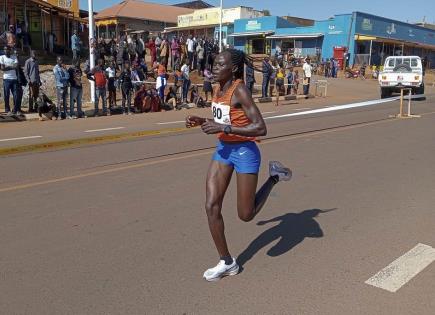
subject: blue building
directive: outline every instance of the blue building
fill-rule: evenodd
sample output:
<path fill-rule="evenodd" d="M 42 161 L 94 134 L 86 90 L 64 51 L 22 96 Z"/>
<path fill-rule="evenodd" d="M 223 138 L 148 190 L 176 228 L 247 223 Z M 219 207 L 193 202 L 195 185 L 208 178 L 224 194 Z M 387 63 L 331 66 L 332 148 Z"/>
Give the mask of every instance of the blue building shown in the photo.
<path fill-rule="evenodd" d="M 285 52 L 289 51 L 298 57 L 312 56 L 321 59 L 334 57 L 334 48 L 336 48 L 335 57 L 342 58 L 341 53 L 345 50 L 350 54 L 349 59 L 350 64 L 382 64 L 385 58 L 392 55 L 416 55 L 428 58 L 428 66 L 435 67 L 435 30 L 407 23 L 359 12 L 348 14 L 336 15 L 331 19 L 320 21 L 315 21 L 314 25 L 301 27 L 279 17 L 265 17 L 254 19 L 246 19 L 236 20 L 234 26 L 234 47 L 251 54 L 274 54 L 276 50 L 280 49 Z"/>

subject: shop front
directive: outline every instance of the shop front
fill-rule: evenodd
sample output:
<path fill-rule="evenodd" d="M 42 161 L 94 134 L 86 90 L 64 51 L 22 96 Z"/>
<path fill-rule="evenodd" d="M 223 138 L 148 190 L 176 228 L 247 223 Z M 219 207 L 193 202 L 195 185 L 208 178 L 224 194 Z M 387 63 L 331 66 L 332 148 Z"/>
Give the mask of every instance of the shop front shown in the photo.
<path fill-rule="evenodd" d="M 66 1 L 54 0 L 5 0 L 2 6 L 0 4 L 0 26 L 3 31 L 7 29 L 8 25 L 20 26 L 23 31 L 29 34 L 31 47 L 37 50 L 48 49 L 48 43 L 51 38 L 55 39 L 54 45 L 61 51 L 66 51 L 69 46 L 69 39 L 72 34 L 73 29 L 78 27 L 80 23 L 78 0 L 70 0 Z"/>

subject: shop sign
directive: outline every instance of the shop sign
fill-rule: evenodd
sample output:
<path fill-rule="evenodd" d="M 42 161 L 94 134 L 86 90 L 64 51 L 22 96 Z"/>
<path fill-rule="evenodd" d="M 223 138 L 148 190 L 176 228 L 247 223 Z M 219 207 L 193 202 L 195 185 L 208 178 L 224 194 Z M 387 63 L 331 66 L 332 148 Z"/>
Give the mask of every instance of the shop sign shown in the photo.
<path fill-rule="evenodd" d="M 250 20 L 252 21 L 248 21 L 246 25 L 246 31 L 250 31 L 261 30 L 262 25 L 260 22 L 259 24 L 257 20 Z"/>
<path fill-rule="evenodd" d="M 370 19 L 366 18 L 364 18 L 362 22 L 362 25 L 361 26 L 364 31 L 372 31 L 373 29 L 373 25 Z"/>
<path fill-rule="evenodd" d="M 390 35 L 396 34 L 397 33 L 396 26 L 393 22 L 391 25 L 387 26 L 386 33 Z"/>

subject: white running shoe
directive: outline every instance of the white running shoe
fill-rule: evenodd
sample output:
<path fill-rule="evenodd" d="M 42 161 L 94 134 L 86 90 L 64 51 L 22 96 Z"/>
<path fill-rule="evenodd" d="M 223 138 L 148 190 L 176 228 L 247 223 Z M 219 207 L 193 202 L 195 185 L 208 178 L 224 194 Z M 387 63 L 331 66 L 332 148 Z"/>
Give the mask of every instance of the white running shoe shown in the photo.
<path fill-rule="evenodd" d="M 279 181 L 289 181 L 292 177 L 292 171 L 281 164 L 280 162 L 276 161 L 270 161 L 269 164 L 269 172 L 270 176 L 277 176 L 279 177 Z"/>
<path fill-rule="evenodd" d="M 239 266 L 237 263 L 235 258 L 233 258 L 233 261 L 231 265 L 226 265 L 224 260 L 220 260 L 218 264 L 214 267 L 207 270 L 205 272 L 203 276 L 207 281 L 217 281 L 226 276 L 232 276 L 238 274 L 239 270 Z"/>

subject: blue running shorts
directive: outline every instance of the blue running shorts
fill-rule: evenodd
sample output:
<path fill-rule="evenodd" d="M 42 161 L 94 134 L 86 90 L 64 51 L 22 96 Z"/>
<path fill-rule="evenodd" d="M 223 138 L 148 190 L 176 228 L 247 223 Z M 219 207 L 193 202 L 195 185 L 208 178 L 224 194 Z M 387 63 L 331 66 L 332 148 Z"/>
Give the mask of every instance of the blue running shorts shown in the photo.
<path fill-rule="evenodd" d="M 259 172 L 261 161 L 261 155 L 256 143 L 252 141 L 241 142 L 233 143 L 228 142 L 218 141 L 215 153 L 214 154 L 212 160 L 217 161 L 224 164 L 233 166 L 237 173 L 246 174 L 258 174 Z"/>

